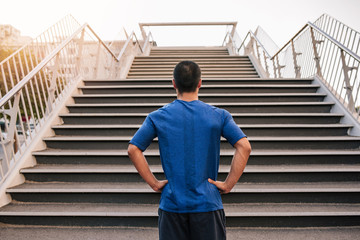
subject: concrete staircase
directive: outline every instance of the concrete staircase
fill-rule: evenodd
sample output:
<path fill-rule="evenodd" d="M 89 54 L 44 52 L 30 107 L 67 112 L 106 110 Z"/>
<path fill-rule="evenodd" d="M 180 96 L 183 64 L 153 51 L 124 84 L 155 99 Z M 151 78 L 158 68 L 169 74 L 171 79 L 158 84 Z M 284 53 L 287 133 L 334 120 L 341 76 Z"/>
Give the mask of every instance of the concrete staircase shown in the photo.
<path fill-rule="evenodd" d="M 240 227 L 254 227 L 253 234 L 248 233 L 248 239 L 264 231 L 263 227 L 280 229 L 273 239 L 277 239 L 283 228 L 301 228 L 305 227 L 320 228 L 346 232 L 349 227 L 359 232 L 360 220 L 360 137 L 348 136 L 348 130 L 353 126 L 339 123 L 343 115 L 330 112 L 335 102 L 324 102 L 326 95 L 317 92 L 320 86 L 313 83 L 313 79 L 264 79 L 259 77 L 247 56 L 229 56 L 225 48 L 158 48 L 152 50 L 149 57 L 136 57 L 126 79 L 120 80 L 84 80 L 84 86 L 80 87 L 83 94 L 73 96 L 75 104 L 67 105 L 69 113 L 60 115 L 64 125 L 52 126 L 56 136 L 44 139 L 48 149 L 33 154 L 39 164 L 34 167 L 20 170 L 26 179 L 25 183 L 7 190 L 14 202 L 0 209 L 0 222 L 5 224 L 46 226 L 50 229 L 61 226 L 125 227 L 120 230 L 134 233 L 137 237 L 135 229 L 146 229 L 157 226 L 157 209 L 160 195 L 152 191 L 139 176 L 127 156 L 127 144 L 148 113 L 174 100 L 176 96 L 171 84 L 172 70 L 177 62 L 184 59 L 194 60 L 201 66 L 203 74 L 203 86 L 200 91 L 200 100 L 229 110 L 238 124 L 249 137 L 253 150 L 243 177 L 231 193 L 223 197 L 230 237 L 235 240 Z M 157 178 L 164 179 L 156 139 L 145 153 Z M 222 141 L 221 162 L 219 180 L 226 177 L 234 150 L 228 143 Z M 145 231 L 140 239 L 150 239 L 155 236 Z"/>

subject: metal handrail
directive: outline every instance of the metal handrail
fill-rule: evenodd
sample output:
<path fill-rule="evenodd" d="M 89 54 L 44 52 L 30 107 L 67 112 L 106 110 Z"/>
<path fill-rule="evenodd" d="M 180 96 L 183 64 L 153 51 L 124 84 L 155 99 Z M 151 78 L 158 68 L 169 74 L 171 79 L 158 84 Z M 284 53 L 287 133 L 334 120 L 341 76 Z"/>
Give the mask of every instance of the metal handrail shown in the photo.
<path fill-rule="evenodd" d="M 151 37 L 153 43 L 154 41 L 154 40 L 151 32 L 150 31 L 147 35 L 142 48 L 144 51 L 144 52 L 146 51 L 148 46 L 150 43 L 150 39 Z"/>
<path fill-rule="evenodd" d="M 86 23 L 85 23 L 82 28 L 81 30 L 85 28 L 86 27 L 90 30 L 101 44 L 111 55 L 118 63 L 119 61 L 119 60 L 115 55 L 110 49 L 101 39 L 90 26 Z"/>
<path fill-rule="evenodd" d="M 350 55 L 354 58 L 359 62 L 360 62 L 360 57 L 355 53 L 349 49 L 332 37 L 322 30 L 312 23 L 310 22 L 308 22 L 304 27 L 299 30 L 291 39 L 270 58 L 270 60 L 272 60 L 290 44 L 291 44 L 292 41 L 302 33 L 304 29 L 305 29 L 309 26 L 310 28 L 314 29 L 318 32 L 336 45 L 341 49 Z"/>
<path fill-rule="evenodd" d="M 239 50 L 243 47 L 249 35 L 251 35 L 261 47 L 269 58 L 271 61 L 290 44 L 297 37 L 308 27 L 311 27 L 335 44 L 341 49 L 350 55 L 354 58 L 359 62 L 360 62 L 360 56 L 359 56 L 355 53 L 349 49 L 332 37 L 312 23 L 310 22 L 309 22 L 303 26 L 286 44 L 282 47 L 272 56 L 270 55 L 264 46 L 261 42 L 251 30 L 249 31 L 248 32 L 242 43 L 238 49 Z"/>
<path fill-rule="evenodd" d="M 4 96 L 0 99 L 0 107 L 4 106 L 10 99 L 14 97 L 16 93 L 17 93 L 35 76 L 39 70 L 40 70 L 51 60 L 76 36 L 86 27 L 86 24 L 85 24 L 81 27 L 64 41 L 56 48 L 44 59 L 28 74 L 17 84 Z"/>
<path fill-rule="evenodd" d="M 119 61 L 119 57 L 118 59 L 115 55 L 108 47 L 99 37 L 90 26 L 86 23 L 83 25 L 75 32 L 65 40 L 57 47 L 45 58 L 29 73 L 15 86 L 4 96 L 0 99 L 0 108 L 4 105 L 32 79 L 37 73 L 40 70 L 60 52 L 65 46 L 71 42 L 74 37 L 81 33 L 86 27 L 91 31 L 101 44 L 110 54 L 118 63 Z"/>
<path fill-rule="evenodd" d="M 1 61 L 0 64 L 1 65 L 10 59 L 14 56 L 19 53 L 31 44 L 26 44 L 24 45 L 19 48 L 14 52 L 10 55 Z M 69 15 L 64 18 L 64 19 L 68 17 L 69 17 L 74 21 L 80 26 L 80 24 L 70 13 Z M 45 31 L 44 32 L 50 31 L 49 30 L 52 28 L 50 27 Z M 34 39 L 40 38 L 42 34 L 41 34 Z"/>
<path fill-rule="evenodd" d="M 119 54 L 117 58 L 117 59 L 119 62 L 125 52 L 129 44 L 133 39 L 134 37 L 136 41 L 139 48 L 142 54 L 143 52 L 143 51 L 142 47 L 141 47 L 137 37 L 135 33 L 133 31 L 127 39 Z"/>
<path fill-rule="evenodd" d="M 236 47 L 236 43 L 233 37 L 230 32 L 227 32 L 223 41 L 222 46 L 225 46 L 226 40 L 228 38 L 229 38 L 229 42 L 227 43 L 231 43 L 230 45 L 232 49 L 231 50 L 231 54 L 236 54 L 234 55 L 238 54 L 238 48 Z"/>
<path fill-rule="evenodd" d="M 244 52 L 249 54 L 254 53 L 254 58 L 261 67 L 265 70 L 268 77 L 297 77 L 295 78 L 318 76 L 333 93 L 336 98 L 341 102 L 355 120 L 360 123 L 360 81 L 358 75 L 360 64 L 360 59 L 358 52 L 360 45 L 360 33 L 348 27 L 339 21 L 325 14 L 324 13 L 315 23 L 307 22 L 284 46 L 279 49 L 271 56 L 257 36 L 249 31 L 238 50 L 239 51 L 244 47 Z M 262 52 L 259 51 L 258 47 L 262 48 Z M 251 35 L 251 40 L 248 39 Z"/>
<path fill-rule="evenodd" d="M 237 22 L 164 22 L 160 23 L 139 23 L 139 26 L 143 35 L 144 39 L 146 35 L 144 28 L 142 27 L 146 26 L 148 27 L 151 26 L 225 26 L 231 25 L 233 26 L 231 32 L 232 35 L 234 35 L 236 30 Z"/>
<path fill-rule="evenodd" d="M 5 122 L 5 134 L 0 129 L 0 144 L 4 151 L 4 159 L 0 160 L 0 187 L 14 169 L 15 164 L 24 161 L 23 154 L 34 138 L 39 136 L 40 129 L 46 124 L 50 117 L 52 112 L 66 100 L 64 96 L 69 93 L 69 89 L 73 88 L 81 77 L 89 76 L 98 77 L 100 73 L 102 79 L 107 73 L 117 72 L 119 60 L 115 55 L 87 23 L 79 27 L 75 22 L 68 25 L 64 24 L 69 28 L 63 29 L 62 21 L 50 28 L 50 32 L 42 35 L 31 44 L 21 48 L 0 64 L 0 71 L 4 86 L 5 96 L 0 91 L 0 112 Z M 85 35 L 90 37 L 90 41 L 85 40 Z M 11 85 L 12 89 L 8 88 L 7 80 Z"/>
<path fill-rule="evenodd" d="M 249 35 L 251 35 L 255 40 L 261 47 L 264 51 L 268 58 L 271 58 L 271 56 L 268 52 L 264 46 L 261 42 L 251 30 L 249 30 L 247 34 L 241 44 L 239 48 L 238 47 L 238 52 L 241 48 L 245 43 L 245 42 Z"/>

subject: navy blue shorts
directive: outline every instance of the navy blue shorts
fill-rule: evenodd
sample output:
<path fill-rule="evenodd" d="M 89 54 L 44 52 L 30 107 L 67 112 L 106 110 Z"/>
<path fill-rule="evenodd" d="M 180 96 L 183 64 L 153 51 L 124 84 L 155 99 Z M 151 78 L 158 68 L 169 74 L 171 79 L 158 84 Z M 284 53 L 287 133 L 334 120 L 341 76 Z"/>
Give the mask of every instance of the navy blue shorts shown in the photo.
<path fill-rule="evenodd" d="M 215 211 L 210 212 L 194 213 L 177 213 L 169 212 L 159 209 L 158 213 L 159 215 L 158 223 L 159 231 L 159 240 L 200 240 L 204 239 L 209 240 L 226 240 L 225 214 L 223 209 Z"/>

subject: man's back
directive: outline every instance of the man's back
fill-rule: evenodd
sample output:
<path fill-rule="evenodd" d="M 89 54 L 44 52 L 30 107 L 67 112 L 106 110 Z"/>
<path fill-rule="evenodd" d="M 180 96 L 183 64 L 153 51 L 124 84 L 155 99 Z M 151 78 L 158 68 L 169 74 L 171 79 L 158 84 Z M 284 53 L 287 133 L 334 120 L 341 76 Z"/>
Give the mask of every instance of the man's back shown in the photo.
<path fill-rule="evenodd" d="M 226 239 L 225 215 L 221 200 L 220 193 L 226 194 L 230 192 L 242 174 L 251 150 L 250 145 L 244 134 L 234 121 L 229 112 L 206 104 L 198 100 L 198 93 L 201 86 L 201 70 L 196 63 L 189 61 L 182 61 L 175 66 L 173 84 L 177 94 L 177 100 L 149 114 L 141 127 L 136 133 L 130 142 L 128 149 L 129 156 L 139 173 L 154 191 L 162 192 L 159 210 L 159 240 L 194 239 L 204 239 L 209 240 Z M 143 153 L 155 137 L 158 137 L 161 161 L 164 169 L 166 180 L 158 180 L 152 172 Z M 221 136 L 225 137 L 235 149 L 230 171 L 225 181 L 216 181 L 219 165 Z"/>
<path fill-rule="evenodd" d="M 175 101 L 149 114 L 142 127 L 134 137 L 130 143 L 141 147 L 146 148 L 153 137 L 158 137 L 161 161 L 168 183 L 162 191 L 162 197 L 160 203 L 160 209 L 167 211 L 180 213 L 185 212 L 205 212 L 217 210 L 223 208 L 219 191 L 216 186 L 208 182 L 208 178 L 217 180 L 217 175 L 219 164 L 221 135 L 225 136 L 232 145 L 240 138 L 245 136 L 233 121 L 231 115 L 226 111 L 207 104 L 199 100 L 189 101 L 175 100 Z"/>

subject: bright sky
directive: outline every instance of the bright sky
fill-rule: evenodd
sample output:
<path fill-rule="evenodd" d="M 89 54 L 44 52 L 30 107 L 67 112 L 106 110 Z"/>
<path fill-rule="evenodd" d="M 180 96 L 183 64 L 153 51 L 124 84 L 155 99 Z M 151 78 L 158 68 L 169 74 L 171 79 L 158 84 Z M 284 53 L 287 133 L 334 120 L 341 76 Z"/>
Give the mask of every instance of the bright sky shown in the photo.
<path fill-rule="evenodd" d="M 322 13 L 327 13 L 360 32 L 360 0 L 245 0 L 134 0 L 56 0 L 0 0 L 0 24 L 10 24 L 20 30 L 23 35 L 35 37 L 62 18 L 68 14 L 72 14 L 80 23 L 88 22 L 103 40 L 112 40 L 124 26 L 129 33 L 133 30 L 139 33 L 138 22 L 180 22 L 197 21 L 238 21 L 237 30 L 241 38 L 244 38 L 248 30 L 254 30 L 259 25 L 268 33 L 278 46 L 282 46 L 308 21 L 314 22 Z M 169 39 L 165 39 L 164 35 L 156 34 L 154 29 L 155 40 L 166 44 L 175 45 L 165 41 L 174 41 L 187 32 L 178 29 L 174 32 L 168 32 Z M 222 33 L 216 37 L 210 34 L 203 34 L 197 37 L 205 41 L 213 39 L 222 39 L 217 41 L 222 41 L 224 34 Z"/>

